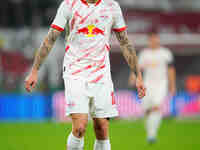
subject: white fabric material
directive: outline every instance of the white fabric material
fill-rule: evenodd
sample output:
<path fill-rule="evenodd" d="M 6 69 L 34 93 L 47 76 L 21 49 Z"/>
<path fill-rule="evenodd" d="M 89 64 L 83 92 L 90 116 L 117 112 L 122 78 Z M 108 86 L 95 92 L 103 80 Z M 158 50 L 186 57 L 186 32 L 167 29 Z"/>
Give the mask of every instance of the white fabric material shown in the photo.
<path fill-rule="evenodd" d="M 80 79 L 89 82 L 97 83 L 97 82 L 101 83 L 110 82 L 111 80 L 110 66 L 109 53 L 110 48 L 109 44 L 109 40 L 113 29 L 120 31 L 125 29 L 126 26 L 122 14 L 121 9 L 117 2 L 110 0 L 101 0 L 98 5 L 88 5 L 84 3 L 80 0 L 65 0 L 60 6 L 58 10 L 57 14 L 51 26 L 59 30 L 65 28 L 67 22 L 69 22 L 69 26 L 70 32 L 66 45 L 67 52 L 65 54 L 63 65 L 64 70 L 63 75 L 64 78 Z M 60 29 L 56 28 L 59 27 Z"/>
<path fill-rule="evenodd" d="M 72 14 L 71 13 L 69 6 L 69 4 L 68 6 L 64 0 L 60 5 L 57 11 L 57 13 L 54 20 L 52 24 L 56 25 L 63 29 L 64 29 L 67 22 L 70 18 Z"/>
<path fill-rule="evenodd" d="M 168 88 L 167 85 L 161 85 L 149 84 L 145 87 L 147 87 L 146 94 L 147 95 L 143 98 L 142 105 L 143 108 L 146 112 L 149 108 L 150 109 L 154 107 L 160 107 L 161 103 L 162 104 L 166 97 L 168 92 Z"/>
<path fill-rule="evenodd" d="M 167 84 L 168 80 L 168 63 L 169 65 L 172 61 L 173 63 L 173 56 L 171 52 L 167 48 L 161 47 L 159 49 L 155 50 L 153 50 L 149 48 L 144 49 L 140 54 L 139 57 L 139 64 L 142 69 L 143 69 L 144 73 L 144 80 L 145 84 L 154 84 L 158 85 L 163 84 Z"/>
<path fill-rule="evenodd" d="M 95 140 L 94 149 L 95 150 L 111 150 L 111 148 L 110 141 L 108 140 Z"/>
<path fill-rule="evenodd" d="M 92 116 L 90 117 L 99 118 L 109 118 L 113 117 L 118 116 L 117 106 L 116 105 L 114 99 L 113 90 L 113 86 L 112 82 L 108 83 L 88 83 L 84 81 L 80 80 L 65 79 L 65 87 L 66 107 L 66 115 L 69 115 L 73 113 L 84 113 L 89 114 Z"/>
<path fill-rule="evenodd" d="M 145 110 L 148 109 L 149 109 L 154 106 L 160 106 L 160 105 L 163 101 L 167 95 L 168 91 L 168 64 L 172 63 L 173 61 L 173 56 L 171 52 L 167 49 L 162 47 L 158 48 L 160 49 L 154 50 L 148 48 L 141 52 L 139 56 L 139 64 L 142 69 L 143 69 L 144 73 L 144 83 L 147 89 L 146 96 L 144 97 L 143 106 Z"/>
<path fill-rule="evenodd" d="M 161 113 L 158 111 L 154 111 L 156 112 L 152 112 L 147 116 L 146 127 L 147 133 L 147 137 L 148 139 L 155 138 L 156 138 L 158 130 L 160 126 L 161 120 Z"/>
<path fill-rule="evenodd" d="M 67 146 L 67 150 L 83 150 L 84 144 L 84 138 L 79 138 L 75 137 L 71 132 L 69 136 L 68 135 Z"/>
<path fill-rule="evenodd" d="M 126 26 L 124 21 L 122 12 L 120 7 L 118 3 L 115 4 L 115 9 L 113 9 L 113 14 L 114 20 L 113 27 L 111 28 L 116 29 L 120 29 Z"/>

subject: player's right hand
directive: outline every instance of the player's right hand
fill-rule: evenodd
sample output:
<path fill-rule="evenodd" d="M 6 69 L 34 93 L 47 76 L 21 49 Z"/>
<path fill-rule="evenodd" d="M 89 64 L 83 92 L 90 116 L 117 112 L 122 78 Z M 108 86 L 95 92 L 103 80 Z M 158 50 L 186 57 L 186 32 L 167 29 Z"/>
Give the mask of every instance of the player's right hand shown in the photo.
<path fill-rule="evenodd" d="M 136 86 L 138 93 L 139 100 L 140 99 L 142 99 L 146 94 L 146 89 L 144 85 L 143 80 L 141 78 L 137 78 L 136 81 Z"/>
<path fill-rule="evenodd" d="M 38 74 L 37 76 L 37 71 L 33 71 L 33 69 L 27 77 L 26 76 L 25 83 L 25 90 L 26 88 L 27 92 L 31 92 L 33 87 L 34 89 L 35 87 L 37 82 L 38 76 L 37 78 Z"/>

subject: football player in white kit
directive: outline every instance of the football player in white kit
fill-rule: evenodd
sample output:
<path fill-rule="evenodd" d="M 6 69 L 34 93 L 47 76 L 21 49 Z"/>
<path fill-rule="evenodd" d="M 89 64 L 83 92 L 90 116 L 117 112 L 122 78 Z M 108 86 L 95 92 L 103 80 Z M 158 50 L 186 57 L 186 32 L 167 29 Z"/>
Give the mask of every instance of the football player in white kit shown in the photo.
<path fill-rule="evenodd" d="M 67 102 L 66 115 L 70 115 L 72 119 L 72 131 L 68 137 L 67 144 L 68 150 L 83 150 L 85 130 L 88 122 L 88 113 L 93 117 L 94 129 L 96 135 L 96 139 L 94 147 L 94 150 L 110 150 L 111 148 L 108 133 L 109 122 L 108 118 L 114 117 L 118 115 L 114 98 L 113 89 L 113 84 L 111 78 L 109 56 L 110 47 L 109 40 L 112 32 L 114 32 L 120 44 L 121 50 L 131 69 L 137 78 L 136 86 L 138 90 L 139 98 L 145 97 L 145 90 L 140 70 L 138 66 L 137 58 L 135 50 L 130 43 L 127 36 L 126 26 L 123 17 L 119 4 L 113 0 L 64 0 L 59 7 L 55 18 L 48 33 L 37 52 L 32 69 L 28 77 L 26 78 L 25 83 L 26 90 L 30 92 L 32 88 L 34 88 L 37 82 L 38 71 L 45 58 L 51 50 L 57 38 L 64 29 L 67 23 L 70 31 L 65 47 L 65 55 L 63 65 L 63 75 L 65 86 L 65 93 Z"/>
<path fill-rule="evenodd" d="M 147 87 L 146 95 L 144 98 L 143 105 L 146 115 L 146 122 L 147 138 L 148 142 L 153 143 L 156 141 L 157 132 L 159 128 L 162 116 L 161 115 L 160 106 L 168 94 L 168 92 L 172 95 L 174 95 L 176 91 L 176 81 L 175 69 L 173 63 L 173 56 L 169 49 L 166 48 L 161 46 L 159 36 L 155 33 L 157 32 L 152 32 L 149 36 L 149 44 L 148 48 L 145 48 L 140 54 L 138 59 L 139 65 L 144 74 L 144 82 L 146 89 Z M 130 82 L 134 83 L 134 74 L 130 74 Z"/>

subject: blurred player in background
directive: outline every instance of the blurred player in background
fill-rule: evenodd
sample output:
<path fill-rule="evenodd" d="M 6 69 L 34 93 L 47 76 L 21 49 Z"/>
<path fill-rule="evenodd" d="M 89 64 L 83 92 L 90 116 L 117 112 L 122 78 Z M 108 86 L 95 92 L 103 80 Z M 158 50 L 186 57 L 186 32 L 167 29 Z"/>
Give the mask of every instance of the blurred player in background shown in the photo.
<path fill-rule="evenodd" d="M 72 119 L 72 131 L 68 137 L 67 146 L 69 150 L 83 150 L 84 143 L 84 139 L 83 139 L 88 121 L 88 113 L 93 117 L 94 129 L 96 136 L 94 150 L 110 150 L 111 148 L 108 134 L 109 118 L 114 117 L 118 115 L 114 99 L 113 90 L 113 85 L 111 77 L 109 55 L 110 48 L 109 43 L 110 36 L 112 31 L 115 33 L 118 40 L 124 56 L 128 63 L 136 78 L 136 86 L 138 90 L 139 97 L 142 98 L 145 94 L 145 90 L 142 79 L 142 75 L 138 66 L 137 58 L 135 50 L 130 43 L 127 36 L 126 26 L 121 11 L 121 9 L 117 2 L 110 0 L 64 0 L 61 4 L 58 10 L 55 18 L 48 33 L 37 52 L 32 69 L 25 82 L 26 89 L 30 92 L 35 86 L 37 81 L 38 71 L 47 56 L 51 50 L 57 38 L 64 29 L 64 28 L 68 22 L 70 30 L 65 49 L 66 51 L 63 66 L 63 76 L 65 84 L 65 94 L 67 101 L 67 115 L 71 115 Z"/>
<path fill-rule="evenodd" d="M 168 92 L 173 96 L 176 92 L 176 75 L 174 65 L 174 61 L 173 56 L 169 49 L 166 48 L 161 46 L 159 37 L 156 32 L 153 32 L 149 34 L 149 44 L 148 48 L 146 48 L 140 53 L 138 62 L 140 67 L 144 74 L 144 83 L 147 90 L 146 96 L 144 97 L 143 104 L 144 110 L 146 114 L 146 123 L 147 139 L 149 143 L 154 143 L 156 140 L 157 132 L 159 128 L 161 121 L 162 118 L 161 113 L 160 106 L 168 94 Z M 133 85 L 134 81 L 134 74 L 131 74 L 129 79 L 130 85 Z"/>

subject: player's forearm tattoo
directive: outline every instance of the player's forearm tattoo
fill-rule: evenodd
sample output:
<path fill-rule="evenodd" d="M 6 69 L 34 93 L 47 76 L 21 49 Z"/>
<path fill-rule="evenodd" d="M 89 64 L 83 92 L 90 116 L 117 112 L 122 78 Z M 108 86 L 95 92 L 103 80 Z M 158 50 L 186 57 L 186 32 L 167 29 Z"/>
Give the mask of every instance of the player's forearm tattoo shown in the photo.
<path fill-rule="evenodd" d="M 123 31 L 121 32 L 115 32 L 117 38 L 120 44 L 120 47 L 122 51 L 123 55 L 125 58 L 127 62 L 131 69 L 135 74 L 137 76 L 141 74 L 140 70 L 138 66 L 138 60 L 135 49 L 134 48 L 130 43 L 128 39 L 127 31 Z"/>
<path fill-rule="evenodd" d="M 57 38 L 60 34 L 60 32 L 52 28 L 50 28 L 50 29 L 47 36 L 45 38 L 40 47 L 36 53 L 36 55 L 34 61 L 33 68 L 37 70 L 39 70 L 46 57 L 47 57 L 53 46 Z"/>

